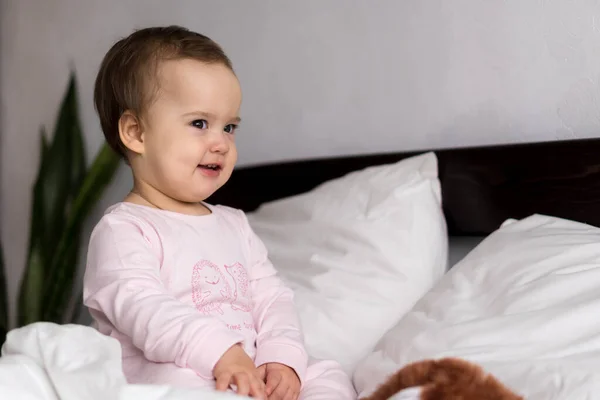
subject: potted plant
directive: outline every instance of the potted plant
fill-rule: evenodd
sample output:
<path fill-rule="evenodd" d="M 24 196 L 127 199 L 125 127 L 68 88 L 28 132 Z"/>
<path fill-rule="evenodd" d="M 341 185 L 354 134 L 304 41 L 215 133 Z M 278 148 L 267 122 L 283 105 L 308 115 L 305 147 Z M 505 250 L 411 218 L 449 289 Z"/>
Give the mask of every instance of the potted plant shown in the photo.
<path fill-rule="evenodd" d="M 87 217 L 112 179 L 120 163 L 120 158 L 107 144 L 103 145 L 89 167 L 86 161 L 84 139 L 81 128 L 75 74 L 71 73 L 67 89 L 61 103 L 54 131 L 48 142 L 44 127 L 40 132 L 40 163 L 33 189 L 27 260 L 18 296 L 16 328 L 38 321 L 65 323 L 77 321 L 80 305 L 70 307 L 74 296 L 82 296 L 74 293 L 74 282 L 77 272 L 82 230 Z M 0 246 L 0 344 L 4 342 L 6 333 L 10 330 L 9 324 L 7 287 Z"/>

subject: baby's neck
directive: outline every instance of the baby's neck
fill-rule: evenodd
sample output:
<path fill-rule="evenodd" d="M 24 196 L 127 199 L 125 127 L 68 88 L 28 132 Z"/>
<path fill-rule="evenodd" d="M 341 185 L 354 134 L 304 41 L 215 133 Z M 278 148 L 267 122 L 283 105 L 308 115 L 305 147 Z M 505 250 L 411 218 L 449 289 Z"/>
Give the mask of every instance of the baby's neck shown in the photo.
<path fill-rule="evenodd" d="M 166 195 L 144 185 L 136 184 L 130 193 L 125 197 L 124 202 L 131 203 L 184 214 L 198 216 L 211 214 L 211 210 L 206 207 L 203 203 L 192 203 L 182 202 L 176 199 L 171 198 Z"/>

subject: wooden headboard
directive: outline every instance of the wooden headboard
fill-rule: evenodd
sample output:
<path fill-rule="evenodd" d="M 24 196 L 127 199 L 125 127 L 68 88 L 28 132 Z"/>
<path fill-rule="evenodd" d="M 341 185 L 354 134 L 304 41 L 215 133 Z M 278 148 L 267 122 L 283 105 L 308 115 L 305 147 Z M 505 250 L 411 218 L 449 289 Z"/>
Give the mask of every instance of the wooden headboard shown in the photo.
<path fill-rule="evenodd" d="M 434 150 L 438 157 L 439 173 L 442 189 L 443 205 L 450 236 L 485 235 L 497 229 L 506 218 L 522 218 L 535 213 L 546 214 L 600 226 L 600 138 L 560 141 Z M 234 172 L 229 182 L 207 201 L 214 203 L 227 205 L 252 212 L 262 203 L 305 192 L 326 181 L 369 166 L 391 163 L 426 151 L 413 152 L 361 155 L 292 161 L 238 168 Z"/>

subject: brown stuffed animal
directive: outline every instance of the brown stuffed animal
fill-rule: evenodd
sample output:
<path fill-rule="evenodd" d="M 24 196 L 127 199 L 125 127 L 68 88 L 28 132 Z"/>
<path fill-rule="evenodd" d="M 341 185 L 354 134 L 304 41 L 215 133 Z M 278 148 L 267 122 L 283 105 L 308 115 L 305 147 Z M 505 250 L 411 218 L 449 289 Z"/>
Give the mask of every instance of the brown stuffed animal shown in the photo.
<path fill-rule="evenodd" d="M 409 364 L 392 375 L 369 396 L 359 400 L 387 400 L 402 390 L 413 387 L 421 387 L 420 400 L 523 400 L 524 398 L 514 393 L 493 376 L 487 373 L 480 367 L 464 360 L 455 358 L 444 358 L 437 360 L 425 360 Z"/>

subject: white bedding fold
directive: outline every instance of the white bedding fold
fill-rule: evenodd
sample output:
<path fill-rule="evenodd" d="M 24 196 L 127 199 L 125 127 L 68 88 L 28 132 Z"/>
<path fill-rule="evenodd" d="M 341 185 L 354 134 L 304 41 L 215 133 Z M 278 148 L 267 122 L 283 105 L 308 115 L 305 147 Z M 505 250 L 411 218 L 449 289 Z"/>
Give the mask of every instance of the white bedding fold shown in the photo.
<path fill-rule="evenodd" d="M 486 239 L 443 278 L 416 305 L 379 343 L 371 354 L 357 368 L 353 379 L 360 395 L 367 394 L 388 375 L 410 362 L 431 358 L 458 357 L 475 362 L 529 400 L 584 400 L 600 398 L 600 229 L 571 221 L 537 215 L 519 221 L 511 221 Z"/>
<path fill-rule="evenodd" d="M 116 340 L 103 335 L 90 327 L 79 325 L 60 325 L 43 322 L 39 322 L 9 332 L 7 339 L 2 348 L 2 356 L 0 360 L 0 399 L 39 400 L 104 400 L 108 399 L 129 400 L 212 400 L 241 399 L 246 397 L 200 389 L 195 390 L 153 385 L 131 385 L 127 384 L 121 368 L 121 352 L 120 345 Z"/>

